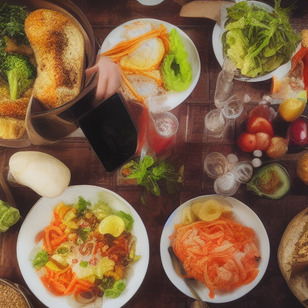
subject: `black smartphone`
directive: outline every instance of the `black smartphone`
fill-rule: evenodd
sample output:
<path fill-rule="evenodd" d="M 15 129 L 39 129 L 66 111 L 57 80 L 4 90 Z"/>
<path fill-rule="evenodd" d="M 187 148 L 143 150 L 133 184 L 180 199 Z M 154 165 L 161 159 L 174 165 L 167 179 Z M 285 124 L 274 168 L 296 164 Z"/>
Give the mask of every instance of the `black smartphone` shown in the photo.
<path fill-rule="evenodd" d="M 134 155 L 137 147 L 137 139 L 138 137 L 137 130 L 132 120 L 121 95 L 117 93 L 98 104 L 95 108 L 89 111 L 79 119 L 77 121 L 78 126 L 80 127 L 106 171 L 111 172 L 117 169 Z"/>

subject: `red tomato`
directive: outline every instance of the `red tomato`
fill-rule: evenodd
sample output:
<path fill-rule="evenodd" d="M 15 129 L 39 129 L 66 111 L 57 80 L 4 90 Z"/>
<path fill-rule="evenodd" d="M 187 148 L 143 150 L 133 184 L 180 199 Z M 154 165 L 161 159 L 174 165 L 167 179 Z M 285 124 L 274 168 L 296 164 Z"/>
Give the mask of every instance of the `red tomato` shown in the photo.
<path fill-rule="evenodd" d="M 249 116 L 250 117 L 255 116 L 262 117 L 270 121 L 273 119 L 273 115 L 271 111 L 271 109 L 268 105 L 264 104 L 259 104 L 259 105 L 255 107 L 250 111 Z"/>
<path fill-rule="evenodd" d="M 272 137 L 274 133 L 273 130 L 272 124 L 266 119 L 262 117 L 256 116 L 253 116 L 249 117 L 246 128 L 247 132 L 250 133 L 254 134 L 260 132 L 265 133 L 271 136 Z"/>
<path fill-rule="evenodd" d="M 239 135 L 237 142 L 240 149 L 245 152 L 252 152 L 255 150 L 257 142 L 256 135 L 250 133 L 244 132 Z"/>
<path fill-rule="evenodd" d="M 257 133 L 256 134 L 256 150 L 266 151 L 268 148 L 270 146 L 272 137 L 268 134 L 261 132 Z"/>

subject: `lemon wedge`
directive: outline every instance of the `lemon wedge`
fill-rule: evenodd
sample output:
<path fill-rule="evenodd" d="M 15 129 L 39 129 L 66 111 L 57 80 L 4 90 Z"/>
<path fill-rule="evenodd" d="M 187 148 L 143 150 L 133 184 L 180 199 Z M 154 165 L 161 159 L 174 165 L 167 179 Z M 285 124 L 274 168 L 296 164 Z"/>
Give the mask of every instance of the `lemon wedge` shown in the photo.
<path fill-rule="evenodd" d="M 288 122 L 291 122 L 297 119 L 303 112 L 307 103 L 302 100 L 304 99 L 294 98 L 288 98 L 281 103 L 278 108 L 278 111 L 283 119 Z"/>
<path fill-rule="evenodd" d="M 101 234 L 110 234 L 115 237 L 116 237 L 120 236 L 123 231 L 125 230 L 125 225 L 124 220 L 120 217 L 116 215 L 110 215 L 103 219 L 99 225 L 98 230 Z"/>
<path fill-rule="evenodd" d="M 216 200 L 212 199 L 203 202 L 199 202 L 192 204 L 191 209 L 192 207 L 192 211 L 200 220 L 207 221 L 211 221 L 217 219 L 221 216 L 223 212 L 229 211 L 226 206 L 225 206 Z"/>

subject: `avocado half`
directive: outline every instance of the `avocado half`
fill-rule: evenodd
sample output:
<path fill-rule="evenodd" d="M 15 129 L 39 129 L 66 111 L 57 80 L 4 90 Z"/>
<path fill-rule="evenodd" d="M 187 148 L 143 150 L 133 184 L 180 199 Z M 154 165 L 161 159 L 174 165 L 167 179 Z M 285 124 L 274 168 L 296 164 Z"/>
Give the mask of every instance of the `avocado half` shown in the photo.
<path fill-rule="evenodd" d="M 289 175 L 287 171 L 284 167 L 277 163 L 270 163 L 259 168 L 252 178 L 247 184 L 247 189 L 252 192 L 259 196 L 268 198 L 273 199 L 279 199 L 286 195 L 290 189 L 291 184 L 290 183 L 290 179 Z"/>

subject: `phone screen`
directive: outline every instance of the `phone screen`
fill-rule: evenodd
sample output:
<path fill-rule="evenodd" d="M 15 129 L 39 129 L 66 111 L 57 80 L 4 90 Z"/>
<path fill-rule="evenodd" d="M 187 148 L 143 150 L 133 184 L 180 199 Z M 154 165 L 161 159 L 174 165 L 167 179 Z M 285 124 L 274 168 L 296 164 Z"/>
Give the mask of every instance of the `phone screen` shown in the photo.
<path fill-rule="evenodd" d="M 105 169 L 109 172 L 113 171 L 118 168 L 135 154 L 138 134 L 135 126 L 120 95 L 117 93 L 112 96 L 87 113 L 81 118 L 78 121 L 78 125 L 82 130 Z"/>

